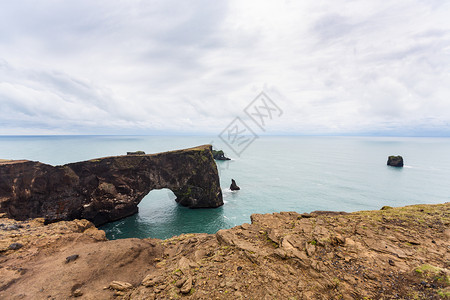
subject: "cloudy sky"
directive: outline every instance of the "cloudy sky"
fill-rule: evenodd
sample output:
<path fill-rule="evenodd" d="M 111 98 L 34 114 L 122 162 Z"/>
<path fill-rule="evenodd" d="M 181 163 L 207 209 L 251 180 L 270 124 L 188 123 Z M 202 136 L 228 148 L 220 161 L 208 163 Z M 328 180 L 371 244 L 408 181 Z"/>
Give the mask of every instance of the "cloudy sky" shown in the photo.
<path fill-rule="evenodd" d="M 218 134 L 236 117 L 253 126 L 243 110 L 263 90 L 284 113 L 267 124 L 265 134 L 361 134 L 392 135 L 450 135 L 450 2 L 441 0 L 353 1 L 332 0 L 328 1 L 307 0 L 301 1 L 143 1 L 79 0 L 75 1 L 41 0 L 1 1 L 0 8 L 0 134 Z"/>

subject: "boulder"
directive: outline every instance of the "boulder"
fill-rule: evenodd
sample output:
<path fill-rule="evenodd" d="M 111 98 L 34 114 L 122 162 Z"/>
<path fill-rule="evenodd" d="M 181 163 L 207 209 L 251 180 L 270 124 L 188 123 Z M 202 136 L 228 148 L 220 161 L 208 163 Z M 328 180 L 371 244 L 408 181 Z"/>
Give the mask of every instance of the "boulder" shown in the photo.
<path fill-rule="evenodd" d="M 16 243 L 11 243 L 13 244 L 9 245 L 8 249 L 11 250 L 17 250 L 23 247 L 23 244 L 15 242 Z"/>
<path fill-rule="evenodd" d="M 79 257 L 79 255 L 77 254 L 73 254 L 75 255 L 71 255 L 67 257 L 66 258 L 65 262 L 68 263 L 69 263 L 78 259 Z"/>
<path fill-rule="evenodd" d="M 232 182 L 230 186 L 230 189 L 233 191 L 237 190 L 241 190 L 240 189 L 239 185 L 238 187 L 234 179 L 231 180 Z"/>
<path fill-rule="evenodd" d="M 110 289 L 120 291 L 125 291 L 129 290 L 133 288 L 133 285 L 127 282 L 119 281 L 112 281 L 109 286 Z"/>
<path fill-rule="evenodd" d="M 188 277 L 183 284 L 180 289 L 180 292 L 183 294 L 187 294 L 191 291 L 193 284 L 192 278 L 193 277 L 189 276 Z"/>
<path fill-rule="evenodd" d="M 404 165 L 402 156 L 389 156 L 388 158 L 387 165 L 395 167 L 403 167 L 403 165 Z"/>

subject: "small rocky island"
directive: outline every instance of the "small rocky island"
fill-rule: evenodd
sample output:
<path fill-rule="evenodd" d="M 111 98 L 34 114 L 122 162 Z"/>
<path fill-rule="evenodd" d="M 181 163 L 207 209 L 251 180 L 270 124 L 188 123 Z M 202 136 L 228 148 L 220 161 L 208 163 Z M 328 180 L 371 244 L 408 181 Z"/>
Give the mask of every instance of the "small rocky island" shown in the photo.
<path fill-rule="evenodd" d="M 230 158 L 226 157 L 223 151 L 224 150 L 212 150 L 213 156 L 215 160 L 230 160 Z"/>
<path fill-rule="evenodd" d="M 222 195 L 216 163 L 213 158 L 211 144 L 193 148 L 147 155 L 140 151 L 121 156 L 115 156 L 68 164 L 61 166 L 53 166 L 34 161 L 0 161 L 0 213 L 4 213 L 9 217 L 21 220 L 32 218 L 44 218 L 46 222 L 53 222 L 62 220 L 85 219 L 99 225 L 135 214 L 138 210 L 138 204 L 151 190 L 165 188 L 172 190 L 179 204 L 192 208 L 215 208 L 223 205 Z"/>
<path fill-rule="evenodd" d="M 232 182 L 230 186 L 230 190 L 234 191 L 239 190 L 240 190 L 240 189 L 239 185 L 238 187 L 235 180 L 233 179 L 231 179 Z"/>
<path fill-rule="evenodd" d="M 395 167 L 403 167 L 404 163 L 403 161 L 403 157 L 401 156 L 389 156 L 388 158 L 387 165 Z"/>

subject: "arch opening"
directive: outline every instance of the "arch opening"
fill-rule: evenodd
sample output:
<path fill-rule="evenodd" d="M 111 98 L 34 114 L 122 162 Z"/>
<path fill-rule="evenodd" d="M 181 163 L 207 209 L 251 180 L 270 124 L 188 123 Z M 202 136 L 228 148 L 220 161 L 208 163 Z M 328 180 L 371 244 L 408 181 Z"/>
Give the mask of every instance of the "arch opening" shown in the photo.
<path fill-rule="evenodd" d="M 135 238 L 154 238 L 165 239 L 185 233 L 200 233 L 198 232 L 212 233 L 216 232 L 218 228 L 222 228 L 226 226 L 223 214 L 223 210 L 220 208 L 213 210 L 193 210 L 178 204 L 175 200 L 176 196 L 170 189 L 166 188 L 160 189 L 153 189 L 144 197 L 138 205 L 138 213 L 123 219 L 103 225 L 101 229 L 105 231 L 108 239 Z"/>
<path fill-rule="evenodd" d="M 177 198 L 173 191 L 167 188 L 160 189 L 153 189 L 142 199 L 138 205 L 139 210 L 138 214 L 142 217 L 160 212 L 165 211 L 177 206 L 175 199 Z"/>

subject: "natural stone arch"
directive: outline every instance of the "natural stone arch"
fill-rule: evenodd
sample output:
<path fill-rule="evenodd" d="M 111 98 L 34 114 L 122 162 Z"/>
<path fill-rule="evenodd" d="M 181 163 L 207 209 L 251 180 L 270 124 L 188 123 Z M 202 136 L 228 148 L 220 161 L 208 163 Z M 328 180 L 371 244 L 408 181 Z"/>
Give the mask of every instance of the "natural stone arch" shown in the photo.
<path fill-rule="evenodd" d="M 154 189 L 152 190 L 146 195 L 144 197 L 138 205 L 139 209 L 140 210 L 144 208 L 145 207 L 146 209 L 150 206 L 159 208 L 159 205 L 163 205 L 165 208 L 170 207 L 172 207 L 172 205 L 177 205 L 176 200 L 176 196 L 173 192 L 173 191 L 167 188 L 163 188 L 161 189 Z M 171 203 L 166 203 L 169 202 Z"/>
<path fill-rule="evenodd" d="M 139 202 L 153 189 L 169 188 L 176 195 L 178 204 L 193 208 L 211 208 L 223 205 L 217 168 L 211 152 L 211 144 L 198 147 L 149 155 L 130 155 L 109 157 L 74 163 L 56 167 L 36 162 L 26 161 L 0 162 L 0 212 L 6 212 L 9 217 L 24 219 L 32 217 L 43 217 L 49 222 L 79 218 L 85 218 L 99 225 L 137 213 Z"/>

